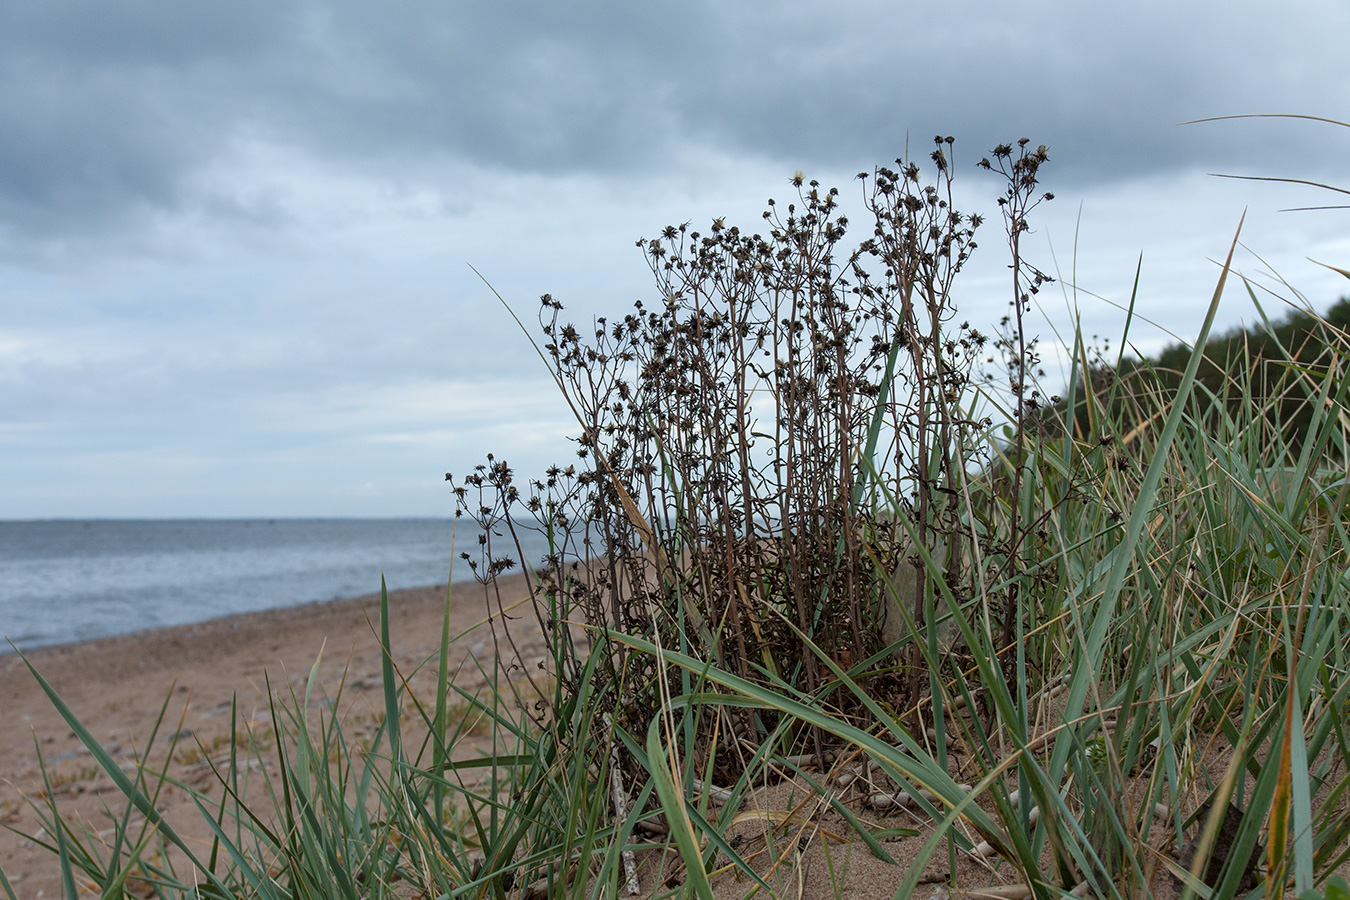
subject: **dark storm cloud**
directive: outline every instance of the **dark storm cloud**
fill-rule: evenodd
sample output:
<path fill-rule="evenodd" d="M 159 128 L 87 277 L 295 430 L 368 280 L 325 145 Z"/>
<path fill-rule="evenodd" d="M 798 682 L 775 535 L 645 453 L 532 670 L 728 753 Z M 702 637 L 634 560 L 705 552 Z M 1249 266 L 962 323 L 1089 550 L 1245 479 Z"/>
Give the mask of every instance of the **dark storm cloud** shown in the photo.
<path fill-rule="evenodd" d="M 889 3 L 676 5 L 522 2 L 390 6 L 296 0 L 212 5 L 59 1 L 5 5 L 0 16 L 0 238 L 11 244 L 99 235 L 165 212 L 228 203 L 201 186 L 203 171 L 227 162 L 241 141 L 263 141 L 377 179 L 417 181 L 446 159 L 509 172 L 634 174 L 669 166 L 690 150 L 759 156 L 793 166 L 865 167 L 892 159 L 906 143 L 921 153 L 933 133 L 954 134 L 972 161 L 994 143 L 1026 135 L 1053 148 L 1060 179 L 1113 179 L 1196 166 L 1239 166 L 1287 140 L 1288 130 L 1253 128 L 1239 141 L 1228 131 L 1176 128 L 1179 119 L 1241 111 L 1335 112 L 1298 106 L 1304 96 L 1343 99 L 1334 35 L 1344 33 L 1347 11 L 1325 3 L 1247 4 L 1216 22 L 1184 4 L 954 3 L 932 11 Z"/>

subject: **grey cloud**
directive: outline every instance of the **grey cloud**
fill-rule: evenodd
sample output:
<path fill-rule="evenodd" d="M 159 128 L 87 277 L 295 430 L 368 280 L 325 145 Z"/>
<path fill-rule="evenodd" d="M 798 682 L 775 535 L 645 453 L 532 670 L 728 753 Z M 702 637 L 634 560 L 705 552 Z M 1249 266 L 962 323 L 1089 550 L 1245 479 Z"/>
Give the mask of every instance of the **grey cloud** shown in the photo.
<path fill-rule="evenodd" d="M 224 7 L 147 3 L 101 4 L 87 1 L 44 4 L 6 4 L 0 12 L 0 150 L 0 222 L 10 241 L 38 238 L 60 238 L 98 232 L 181 204 L 186 176 L 217 153 L 233 116 L 227 96 L 242 74 L 273 51 L 279 22 L 266 3 L 241 3 Z"/>
<path fill-rule="evenodd" d="M 1233 129 L 1173 126 L 1183 118 L 1240 111 L 1285 110 L 1310 93 L 1337 99 L 1340 58 L 1333 36 L 1344 33 L 1350 13 L 1331 3 L 1249 4 L 1216 22 L 1186 5 L 1024 3 L 1014 7 L 967 3 L 926 10 L 879 2 L 657 6 L 643 4 L 518 2 L 404 7 L 298 1 L 211 6 L 59 0 L 41 5 L 9 4 L 0 15 L 0 240 L 59 240 L 132 227 L 156 214 L 209 205 L 197 180 L 246 136 L 304 151 L 315 161 L 387 180 L 432 178 L 436 161 L 457 160 L 504 171 L 633 173 L 671 165 L 690 147 L 781 160 L 784 165 L 862 167 L 894 158 L 908 137 L 921 153 L 932 133 L 954 134 L 971 162 L 997 142 L 1024 135 L 1051 145 L 1061 181 L 1108 180 L 1195 166 L 1238 167 L 1276 152 L 1289 131 L 1254 127 L 1235 141 Z M 1272 57 L 1295 62 L 1265 67 L 1258 48 L 1282 40 L 1300 47 L 1271 46 Z"/>
<path fill-rule="evenodd" d="M 90 0 L 61 0 L 44 4 L 7 4 L 0 12 L 0 24 L 11 48 L 63 67 L 100 69 L 110 67 L 191 69 L 215 59 L 245 60 L 275 45 L 278 30 L 294 19 L 294 9 L 261 0 L 242 0 L 229 4 L 166 4 L 145 0 L 128 0 L 113 5 Z"/>
<path fill-rule="evenodd" d="M 903 146 L 907 133 L 921 153 L 934 133 L 955 135 L 967 156 L 977 158 L 995 143 L 1026 136 L 1055 150 L 1052 178 L 1098 183 L 1194 168 L 1250 165 L 1275 156 L 1288 137 L 1291 125 L 1177 126 L 1183 120 L 1235 112 L 1304 111 L 1309 96 L 1334 101 L 1345 97 L 1334 36 L 1350 19 L 1345 9 L 1322 3 L 1304 3 L 1280 9 L 1252 3 L 1217 22 L 1200 7 L 1143 3 L 1102 5 L 1041 2 L 994 11 L 982 4 L 960 3 L 901 16 L 871 10 L 868 20 L 825 19 L 786 30 L 760 27 L 749 14 L 733 28 L 719 29 L 729 72 L 698 82 L 704 93 L 686 101 L 683 118 L 733 142 L 739 152 L 762 152 L 765 147 L 824 164 L 887 159 Z M 1270 57 L 1293 64 L 1266 65 L 1267 44 L 1289 39 L 1291 30 L 1303 44 L 1297 48 L 1269 47 Z M 1319 22 L 1313 29 L 1297 28 L 1302 14 Z"/>

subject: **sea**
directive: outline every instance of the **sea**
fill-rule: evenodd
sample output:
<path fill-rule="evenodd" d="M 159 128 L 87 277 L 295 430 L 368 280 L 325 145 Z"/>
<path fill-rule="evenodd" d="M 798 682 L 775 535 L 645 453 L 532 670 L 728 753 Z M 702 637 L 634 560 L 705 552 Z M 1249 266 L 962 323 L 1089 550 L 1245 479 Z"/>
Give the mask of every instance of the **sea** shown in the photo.
<path fill-rule="evenodd" d="M 202 519 L 202 520 L 97 520 L 0 521 L 0 654 L 11 651 L 10 641 L 21 650 L 186 623 L 248 612 L 379 593 L 382 574 L 390 590 L 443 584 L 452 573 L 454 582 L 474 577 L 464 559 L 451 558 L 456 527 L 451 519 Z M 527 561 L 538 567 L 546 552 L 546 541 L 535 533 L 523 530 Z M 477 557 L 477 528 L 461 521 L 453 556 L 468 550 Z M 494 538 L 494 547 L 505 546 L 502 538 Z"/>

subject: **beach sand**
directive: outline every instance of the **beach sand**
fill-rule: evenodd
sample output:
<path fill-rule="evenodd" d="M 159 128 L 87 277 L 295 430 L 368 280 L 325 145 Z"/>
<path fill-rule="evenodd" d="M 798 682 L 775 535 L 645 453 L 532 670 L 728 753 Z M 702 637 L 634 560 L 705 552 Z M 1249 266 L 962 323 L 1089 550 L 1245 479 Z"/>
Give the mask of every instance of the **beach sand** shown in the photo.
<path fill-rule="evenodd" d="M 205 784 L 211 776 L 202 763 L 198 742 L 212 752 L 228 746 L 232 732 L 271 728 L 266 686 L 302 696 L 311 669 L 322 652 L 319 680 L 331 698 L 345 677 L 340 713 L 355 735 L 383 709 L 378 594 L 359 598 L 233 616 L 212 621 L 34 650 L 26 656 L 98 741 L 120 762 L 147 755 L 147 742 L 163 707 L 165 717 L 147 757 L 160 764 L 172 748 L 171 776 Z M 92 830 L 111 834 L 105 805 L 116 813 L 124 809 L 123 797 L 63 720 L 17 654 L 0 655 L 0 824 L 33 835 L 41 823 L 22 795 L 43 791 L 38 752 L 45 758 L 62 814 L 80 814 Z M 445 586 L 390 592 L 393 659 L 405 677 L 437 650 L 446 604 Z M 56 855 L 6 829 L 0 829 L 0 866 L 21 898 L 61 896 Z M 489 669 L 496 654 L 492 629 L 482 625 L 456 641 L 450 659 L 457 683 L 471 690 L 485 683 L 472 657 Z M 487 599 L 481 584 L 455 583 L 451 606 L 451 636 L 472 629 L 488 616 Z M 169 821 L 195 839 L 209 837 L 184 791 L 169 787 L 161 795 L 159 807 Z M 512 613 L 511 635 L 531 666 L 542 657 L 543 645 L 532 609 L 522 606 Z M 501 600 L 506 606 L 529 597 L 522 576 L 501 579 Z M 434 665 L 409 678 L 418 697 L 434 698 Z M 316 688 L 314 702 L 325 703 Z M 238 709 L 231 723 L 231 703 Z"/>
<path fill-rule="evenodd" d="M 331 717 L 328 699 L 343 690 L 336 712 L 350 741 L 370 736 L 383 709 L 378 595 L 236 616 L 207 622 L 36 650 L 27 656 L 97 740 L 121 763 L 147 758 L 152 768 L 162 768 L 167 757 L 169 774 L 218 798 L 221 790 L 201 756 L 221 758 L 230 741 L 252 733 L 266 739 L 272 728 L 266 690 L 303 697 L 307 678 L 322 653 L 311 710 Z M 123 796 L 68 727 L 17 654 L 0 657 L 0 825 L 33 835 L 42 824 L 23 796 L 42 796 L 41 753 L 63 816 L 77 815 L 91 831 L 110 836 L 113 816 L 126 808 Z M 884 842 L 898 866 L 878 861 L 858 843 L 842 846 L 824 838 L 827 833 L 848 834 L 850 828 L 834 813 L 807 816 L 816 824 L 773 839 L 784 855 L 768 877 L 778 895 L 890 897 L 931 831 L 928 819 L 908 812 L 881 814 L 864 809 L 856 795 L 848 803 L 874 827 L 914 829 L 914 836 Z M 507 677 L 537 672 L 545 648 L 521 575 L 500 581 L 500 604 L 522 603 L 510 615 L 511 646 L 500 640 L 502 628 L 482 625 L 490 609 L 483 587 L 474 583 L 455 584 L 451 607 L 451 635 L 467 633 L 453 644 L 450 663 L 456 685 L 472 692 L 487 687 L 475 660 L 490 671 L 500 645 L 504 657 L 524 663 Z M 415 669 L 437 651 L 447 592 L 443 586 L 390 592 L 392 653 L 396 665 L 415 695 L 429 703 L 434 697 L 435 665 Z M 61 897 L 57 856 L 8 829 L 0 828 L 0 865 L 20 898 Z M 941 885 L 948 864 L 945 849 L 929 860 L 918 897 L 955 896 L 1017 881 L 1014 871 L 958 853 L 954 887 Z M 775 831 L 801 813 L 806 794 L 787 781 L 749 797 L 736 820 L 756 834 L 773 821 Z M 185 838 L 207 852 L 210 831 L 184 790 L 166 785 L 155 805 Z M 641 860 L 643 896 L 659 890 L 672 872 L 655 852 Z M 744 896 L 749 885 L 729 873 L 714 881 L 718 899 Z M 274 808 L 258 777 L 252 779 L 245 798 L 263 811 Z M 487 737 L 470 737 L 455 745 L 456 757 L 480 753 Z M 761 848 L 753 857 L 765 864 L 763 839 L 748 833 L 743 849 Z M 1173 894 L 1165 876 L 1153 883 L 1159 897 Z M 416 735 L 415 718 L 405 713 L 405 734 Z M 154 743 L 148 743 L 161 709 L 165 715 Z M 265 749 L 268 768 L 275 764 L 274 750 Z"/>

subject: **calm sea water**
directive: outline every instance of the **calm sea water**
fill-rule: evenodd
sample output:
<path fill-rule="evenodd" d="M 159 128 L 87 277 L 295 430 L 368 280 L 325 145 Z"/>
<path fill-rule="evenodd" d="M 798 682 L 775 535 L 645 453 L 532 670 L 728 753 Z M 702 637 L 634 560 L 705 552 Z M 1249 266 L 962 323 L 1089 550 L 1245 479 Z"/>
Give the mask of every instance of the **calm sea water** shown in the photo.
<path fill-rule="evenodd" d="M 382 572 L 391 589 L 443 583 L 451 569 L 452 522 L 433 519 L 281 519 L 273 520 L 114 520 L 0 521 L 0 633 L 23 649 L 209 619 L 230 614 L 378 593 Z M 454 552 L 477 550 L 476 532 L 463 525 Z M 472 577 L 466 562 L 455 559 L 455 581 Z M 545 551 L 542 541 L 528 555 L 537 565 Z M 8 643 L 0 641 L 0 654 L 10 650 Z"/>

